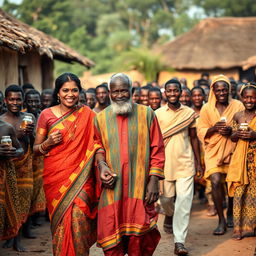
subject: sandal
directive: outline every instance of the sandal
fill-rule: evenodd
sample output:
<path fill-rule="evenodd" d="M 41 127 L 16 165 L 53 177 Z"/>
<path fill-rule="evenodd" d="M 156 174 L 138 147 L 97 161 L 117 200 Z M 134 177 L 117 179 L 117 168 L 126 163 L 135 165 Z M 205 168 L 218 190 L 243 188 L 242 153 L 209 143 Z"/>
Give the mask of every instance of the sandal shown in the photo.
<path fill-rule="evenodd" d="M 175 247 L 174 252 L 176 255 L 187 255 L 188 253 L 188 251 L 182 243 L 175 243 Z"/>
<path fill-rule="evenodd" d="M 242 233 L 239 231 L 235 231 L 232 236 L 232 239 L 237 241 L 242 239 Z"/>
<path fill-rule="evenodd" d="M 165 232 L 165 233 L 169 234 L 173 234 L 173 232 L 172 225 L 165 224 L 164 223 L 163 228 Z"/>
<path fill-rule="evenodd" d="M 223 226 L 219 226 L 213 231 L 213 235 L 224 235 L 226 232 L 227 231 L 226 226 L 222 227 Z"/>

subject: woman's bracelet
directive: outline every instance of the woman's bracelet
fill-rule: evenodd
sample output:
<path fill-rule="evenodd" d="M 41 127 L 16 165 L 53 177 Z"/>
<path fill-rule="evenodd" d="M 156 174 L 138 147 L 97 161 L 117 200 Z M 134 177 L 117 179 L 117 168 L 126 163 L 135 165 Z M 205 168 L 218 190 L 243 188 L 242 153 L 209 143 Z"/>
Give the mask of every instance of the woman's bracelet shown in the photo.
<path fill-rule="evenodd" d="M 103 164 L 108 167 L 107 163 L 103 160 L 99 160 L 101 161 L 98 161 L 97 165 L 99 169 L 99 165 L 102 164 Z"/>
<path fill-rule="evenodd" d="M 47 151 L 46 147 L 47 149 L 47 146 L 45 144 L 45 140 L 42 144 L 41 142 L 41 149 L 42 147 L 43 151 Z"/>
<path fill-rule="evenodd" d="M 46 155 L 48 153 L 45 149 L 44 151 L 42 144 L 43 146 L 43 143 L 39 145 L 39 150 L 41 154 Z"/>

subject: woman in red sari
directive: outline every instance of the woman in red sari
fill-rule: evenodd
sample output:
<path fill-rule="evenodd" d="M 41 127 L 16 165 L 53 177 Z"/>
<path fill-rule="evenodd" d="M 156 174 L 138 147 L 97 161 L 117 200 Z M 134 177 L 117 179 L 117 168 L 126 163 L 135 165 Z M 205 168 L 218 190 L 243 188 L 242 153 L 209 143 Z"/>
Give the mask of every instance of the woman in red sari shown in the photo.
<path fill-rule="evenodd" d="M 93 165 L 94 155 L 102 150 L 100 144 L 95 141 L 93 119 L 95 115 L 87 106 L 78 106 L 79 92 L 82 90 L 79 78 L 72 73 L 65 73 L 56 79 L 52 107 L 43 110 L 39 118 L 37 128 L 37 133 L 34 146 L 35 153 L 44 155 L 44 170 L 43 175 L 44 187 L 51 223 L 51 227 L 53 239 L 53 249 L 54 255 L 62 256 L 89 255 L 89 248 L 93 245 L 96 240 L 97 193 L 95 183 L 95 177 L 92 169 Z"/>

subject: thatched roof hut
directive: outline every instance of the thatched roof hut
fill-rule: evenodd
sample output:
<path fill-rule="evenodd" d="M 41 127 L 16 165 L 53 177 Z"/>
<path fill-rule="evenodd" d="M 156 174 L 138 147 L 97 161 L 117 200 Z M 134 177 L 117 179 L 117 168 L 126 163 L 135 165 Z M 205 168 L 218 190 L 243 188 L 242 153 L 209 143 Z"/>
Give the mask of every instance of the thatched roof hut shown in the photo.
<path fill-rule="evenodd" d="M 5 46 L 9 48 L 24 54 L 25 53 L 33 49 L 37 50 L 40 55 L 46 55 L 50 58 L 59 60 L 67 62 L 77 62 L 87 67 L 90 67 L 94 65 L 92 61 L 85 57 L 81 55 L 60 41 L 20 21 L 9 15 L 0 8 L 0 45 Z"/>
<path fill-rule="evenodd" d="M 9 15 L 0 8 L 0 90 L 4 90 L 6 86 L 12 83 L 21 84 L 28 82 L 34 84 L 35 87 L 40 90 L 46 88 L 51 87 L 53 83 L 53 59 L 54 59 L 70 63 L 76 62 L 89 68 L 95 64 L 89 59 L 85 57 L 58 40 L 24 23 Z"/>
<path fill-rule="evenodd" d="M 160 52 L 165 56 L 165 62 L 175 69 L 187 69 L 206 70 L 218 68 L 225 69 L 236 67 L 242 67 L 244 61 L 245 61 L 256 53 L 256 17 L 238 18 L 225 17 L 223 18 L 208 18 L 203 20 L 190 31 L 178 37 L 174 40 L 165 44 L 160 48 Z"/>
<path fill-rule="evenodd" d="M 175 76 L 188 76 L 188 79 L 192 80 L 200 78 L 200 73 L 206 71 L 213 75 L 221 73 L 234 77 L 236 79 L 241 79 L 247 77 L 252 80 L 255 79 L 256 53 L 256 17 L 237 18 L 233 17 L 225 17 L 221 18 L 208 18 L 203 20 L 192 29 L 186 33 L 169 42 L 157 47 L 157 51 L 163 56 L 165 63 L 176 70 Z M 163 82 L 166 78 L 166 75 L 161 78 Z"/>

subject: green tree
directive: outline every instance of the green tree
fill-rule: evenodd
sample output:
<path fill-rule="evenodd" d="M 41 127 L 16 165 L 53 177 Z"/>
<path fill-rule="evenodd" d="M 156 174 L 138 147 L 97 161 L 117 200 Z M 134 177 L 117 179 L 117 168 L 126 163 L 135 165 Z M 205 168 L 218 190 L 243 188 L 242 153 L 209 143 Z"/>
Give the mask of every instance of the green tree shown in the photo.
<path fill-rule="evenodd" d="M 256 14 L 256 1 L 252 0 L 242 0 L 244 1 L 238 0 L 194 0 L 194 4 L 195 4 L 203 8 L 207 16 L 213 16 L 217 17 L 224 16 L 244 17 L 251 16 L 255 16 Z"/>
<path fill-rule="evenodd" d="M 116 70 L 121 71 L 124 69 L 132 70 L 133 69 L 137 70 L 142 73 L 145 77 L 145 79 L 149 82 L 157 79 L 158 73 L 162 70 L 167 68 L 162 61 L 160 56 L 156 54 L 148 49 L 142 48 L 132 48 L 130 51 L 124 52 L 118 57 L 116 64 L 117 66 L 112 67 Z"/>
<path fill-rule="evenodd" d="M 53 36 L 62 41 L 76 50 L 80 53 L 92 59 L 97 64 L 93 69 L 94 73 L 108 72 L 113 70 L 113 65 L 122 51 L 128 51 L 133 47 L 139 47 L 150 48 L 157 42 L 162 42 L 191 28 L 195 20 L 185 13 L 189 10 L 189 3 L 193 0 L 149 0 L 145 1 L 129 0 L 68 0 L 24 0 L 19 4 L 14 4 L 5 0 L 3 6 L 4 10 L 17 17 L 24 22 Z M 68 66 L 62 63 L 56 62 L 56 72 L 69 69 L 76 73 L 81 74 L 85 68 L 78 65 Z"/>

